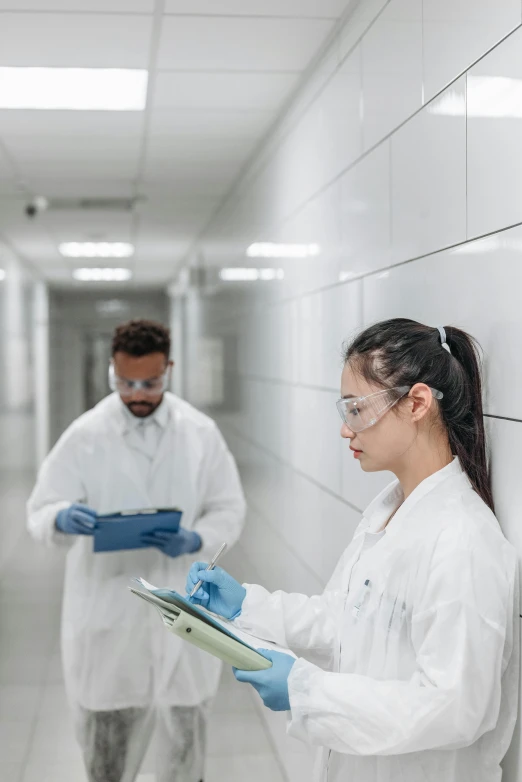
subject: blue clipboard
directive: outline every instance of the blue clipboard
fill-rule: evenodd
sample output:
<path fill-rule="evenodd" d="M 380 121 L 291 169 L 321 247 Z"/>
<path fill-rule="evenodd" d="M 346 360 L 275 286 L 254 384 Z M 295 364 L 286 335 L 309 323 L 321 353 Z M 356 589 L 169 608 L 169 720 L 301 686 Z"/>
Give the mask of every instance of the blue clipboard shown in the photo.
<path fill-rule="evenodd" d="M 147 509 L 132 511 L 124 511 L 116 513 L 98 516 L 93 534 L 93 549 L 95 553 L 146 548 L 140 539 L 143 534 L 159 529 L 178 532 L 183 512 L 176 508 L 160 508 L 158 509 Z"/>

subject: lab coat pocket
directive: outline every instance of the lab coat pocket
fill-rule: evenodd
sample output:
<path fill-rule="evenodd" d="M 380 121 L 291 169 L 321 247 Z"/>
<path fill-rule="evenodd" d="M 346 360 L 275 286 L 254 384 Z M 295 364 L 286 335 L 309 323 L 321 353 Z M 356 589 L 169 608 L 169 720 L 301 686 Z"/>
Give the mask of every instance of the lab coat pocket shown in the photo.
<path fill-rule="evenodd" d="M 411 655 L 404 650 L 411 648 L 408 642 L 408 620 L 409 610 L 402 590 L 392 591 L 384 590 L 379 597 L 372 652 L 369 663 L 370 671 L 380 670 L 379 678 L 401 678 L 404 671 L 404 666 L 412 662 Z"/>

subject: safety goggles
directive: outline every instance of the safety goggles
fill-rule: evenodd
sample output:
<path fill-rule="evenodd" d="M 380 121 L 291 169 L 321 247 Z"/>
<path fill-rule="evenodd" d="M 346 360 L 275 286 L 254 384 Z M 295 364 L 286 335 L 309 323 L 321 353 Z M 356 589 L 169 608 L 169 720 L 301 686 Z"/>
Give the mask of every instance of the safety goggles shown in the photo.
<path fill-rule="evenodd" d="M 338 400 L 336 404 L 342 420 L 352 432 L 358 433 L 374 425 L 411 390 L 411 386 L 403 386 L 381 391 L 366 396 Z M 441 400 L 443 397 L 443 393 L 430 387 L 434 399 Z"/>
<path fill-rule="evenodd" d="M 138 390 L 147 395 L 154 396 L 165 392 L 168 388 L 170 379 L 170 367 L 160 376 L 156 378 L 145 380 L 134 380 L 121 377 L 116 374 L 113 363 L 109 364 L 109 387 L 114 392 L 118 392 L 122 397 L 126 397 L 130 396 Z"/>

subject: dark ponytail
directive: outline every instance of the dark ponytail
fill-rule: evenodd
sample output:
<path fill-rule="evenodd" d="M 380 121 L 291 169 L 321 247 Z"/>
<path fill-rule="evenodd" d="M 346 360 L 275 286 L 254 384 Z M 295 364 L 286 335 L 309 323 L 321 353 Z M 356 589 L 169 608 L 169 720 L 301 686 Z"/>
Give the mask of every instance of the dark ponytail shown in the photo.
<path fill-rule="evenodd" d="M 483 415 L 480 361 L 480 349 L 477 342 L 467 333 L 455 327 L 446 327 L 447 341 L 451 354 L 442 347 L 439 330 L 407 319 L 394 319 L 379 323 L 365 330 L 346 348 L 344 358 L 368 381 L 381 387 L 412 386 L 419 381 L 441 391 L 444 396 L 439 403 L 444 424 L 447 430 L 452 453 L 457 456 L 474 489 L 493 511 L 494 505 L 486 453 L 486 442 Z"/>

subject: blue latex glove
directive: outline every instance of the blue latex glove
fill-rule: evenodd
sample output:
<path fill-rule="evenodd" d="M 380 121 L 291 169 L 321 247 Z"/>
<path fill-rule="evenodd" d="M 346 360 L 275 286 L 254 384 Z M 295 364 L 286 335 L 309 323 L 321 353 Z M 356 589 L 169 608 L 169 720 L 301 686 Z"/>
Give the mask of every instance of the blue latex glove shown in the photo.
<path fill-rule="evenodd" d="M 141 540 L 144 546 L 152 546 L 157 548 L 169 557 L 174 558 L 186 554 L 190 554 L 199 550 L 202 545 L 201 537 L 194 531 L 190 531 L 180 527 L 178 531 L 156 529 L 153 532 L 145 533 L 141 536 Z"/>
<path fill-rule="evenodd" d="M 210 611 L 227 619 L 233 619 L 240 614 L 243 602 L 246 596 L 246 589 L 224 570 L 218 566 L 208 572 L 206 569 L 209 563 L 201 562 L 195 562 L 190 569 L 187 579 L 186 586 L 188 596 L 200 579 L 204 583 L 195 594 L 191 601 L 206 608 Z"/>
<path fill-rule="evenodd" d="M 290 711 L 290 704 L 288 690 L 288 681 L 289 675 L 296 660 L 288 654 L 264 649 L 257 650 L 273 662 L 273 666 L 267 670 L 255 671 L 246 671 L 233 668 L 234 675 L 239 682 L 250 683 L 258 692 L 267 707 L 274 711 Z"/>
<path fill-rule="evenodd" d="M 79 504 L 72 504 L 71 506 L 62 510 L 58 513 L 55 521 L 55 525 L 57 529 L 66 534 L 85 535 L 93 535 L 96 522 L 97 515 L 95 511 L 87 506 Z"/>

